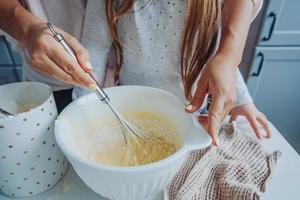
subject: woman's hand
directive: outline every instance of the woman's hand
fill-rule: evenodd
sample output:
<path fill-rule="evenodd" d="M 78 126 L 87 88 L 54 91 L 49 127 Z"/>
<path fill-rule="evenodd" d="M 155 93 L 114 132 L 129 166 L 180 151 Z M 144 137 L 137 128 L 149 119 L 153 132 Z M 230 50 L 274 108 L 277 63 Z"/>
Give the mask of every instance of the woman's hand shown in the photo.
<path fill-rule="evenodd" d="M 91 66 L 89 63 L 89 57 L 88 53 L 79 43 L 75 38 L 60 29 L 56 28 L 64 37 L 76 54 L 79 64 L 71 58 L 71 57 L 53 37 L 47 27 L 46 23 L 36 16 L 31 13 L 22 6 L 18 0 L 4 1 L 0 1 L 0 28 L 8 33 L 25 46 L 28 50 L 32 67 L 44 74 L 70 84 L 75 84 L 77 85 L 94 87 L 93 82 L 85 72 L 91 71 Z"/>
<path fill-rule="evenodd" d="M 236 101 L 236 68 L 237 64 L 235 60 L 227 56 L 215 55 L 206 65 L 201 74 L 196 91 L 192 100 L 191 104 L 186 107 L 186 111 L 191 113 L 197 111 L 201 106 L 205 98 L 206 94 L 212 95 L 212 102 L 209 109 L 208 116 L 208 132 L 211 136 L 213 140 L 213 145 L 218 145 L 218 141 L 217 137 L 219 132 L 219 127 L 224 118 L 234 106 Z"/>
<path fill-rule="evenodd" d="M 267 118 L 266 118 L 264 114 L 259 111 L 254 104 L 255 103 L 250 103 L 236 107 L 231 110 L 231 115 L 230 122 L 233 121 L 235 121 L 238 116 L 241 115 L 246 117 L 255 133 L 258 139 L 261 140 L 262 136 L 261 129 L 260 131 L 258 123 L 259 124 L 263 127 L 266 133 L 266 137 L 269 138 L 271 137 L 271 133 Z"/>
<path fill-rule="evenodd" d="M 30 63 L 33 68 L 38 71 L 45 75 L 51 76 L 51 77 L 69 84 L 84 86 L 92 88 L 94 83 L 92 79 L 85 73 L 91 71 L 92 68 L 89 62 L 89 54 L 81 44 L 73 37 L 67 33 L 58 28 L 55 28 L 58 32 L 62 34 L 67 42 L 75 52 L 77 59 L 79 63 L 76 62 L 64 49 L 59 42 L 56 41 L 48 29 L 46 23 L 42 23 L 31 27 L 25 40 L 24 44 L 28 51 L 30 58 Z"/>

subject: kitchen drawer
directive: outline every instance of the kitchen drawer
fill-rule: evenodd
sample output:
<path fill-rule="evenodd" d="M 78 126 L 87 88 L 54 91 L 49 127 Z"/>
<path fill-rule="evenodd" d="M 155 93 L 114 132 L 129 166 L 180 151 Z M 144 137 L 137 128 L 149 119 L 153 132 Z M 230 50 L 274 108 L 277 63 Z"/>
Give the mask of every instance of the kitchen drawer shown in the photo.
<path fill-rule="evenodd" d="M 13 64 L 13 62 L 11 58 L 7 43 L 4 36 L 0 36 L 0 66 L 14 65 Z"/>
<path fill-rule="evenodd" d="M 20 67 L 1 67 L 0 70 L 0 85 L 9 83 L 21 81 L 22 73 L 22 68 Z"/>
<path fill-rule="evenodd" d="M 262 23 L 262 27 L 261 32 L 259 38 L 258 45 L 262 46 L 269 45 L 288 45 L 295 46 L 300 45 L 300 19 L 299 15 L 300 9 L 300 0 L 270 0 L 266 1 L 267 7 L 264 18 Z"/>

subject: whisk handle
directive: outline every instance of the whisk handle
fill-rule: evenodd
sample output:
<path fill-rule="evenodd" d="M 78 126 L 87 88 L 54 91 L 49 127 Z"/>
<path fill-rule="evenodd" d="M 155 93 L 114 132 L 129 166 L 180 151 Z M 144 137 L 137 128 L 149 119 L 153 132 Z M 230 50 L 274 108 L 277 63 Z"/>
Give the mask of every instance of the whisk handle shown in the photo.
<path fill-rule="evenodd" d="M 51 24 L 49 23 L 47 23 L 47 25 L 49 29 L 52 33 L 55 40 L 59 42 L 63 47 L 78 64 L 78 61 L 76 56 L 73 50 L 66 42 L 62 34 L 55 31 L 55 30 Z M 97 86 L 95 89 L 95 92 L 100 99 L 103 103 L 108 103 L 110 100 L 108 96 L 102 88 L 94 76 L 90 73 L 88 73 L 90 77 L 94 80 Z"/>
<path fill-rule="evenodd" d="M 94 80 L 97 86 L 95 89 L 95 92 L 98 97 L 99 97 L 102 102 L 107 104 L 107 102 L 108 104 L 110 100 L 108 96 L 102 88 L 98 82 L 95 78 L 91 73 L 88 73 L 90 77 Z"/>

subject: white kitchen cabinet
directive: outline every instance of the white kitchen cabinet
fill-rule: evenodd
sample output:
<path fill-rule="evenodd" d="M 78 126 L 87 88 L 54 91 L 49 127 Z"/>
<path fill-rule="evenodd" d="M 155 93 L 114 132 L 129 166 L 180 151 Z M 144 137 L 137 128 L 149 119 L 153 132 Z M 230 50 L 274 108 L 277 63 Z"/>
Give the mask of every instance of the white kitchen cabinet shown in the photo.
<path fill-rule="evenodd" d="M 264 7 L 256 22 L 256 26 L 251 31 L 252 39 L 256 37 L 256 41 L 248 42 L 248 50 L 250 45 L 250 49 L 255 48 L 255 52 L 249 51 L 247 55 L 248 62 L 244 62 L 244 66 L 250 66 L 249 72 L 246 78 L 249 90 L 252 95 L 255 102 L 261 111 L 265 113 L 271 122 L 279 129 L 282 134 L 296 150 L 300 155 L 300 63 L 300 0 L 264 0 Z"/>
<path fill-rule="evenodd" d="M 257 106 L 279 130 L 282 134 L 297 151 L 300 152 L 300 72 L 300 47 L 256 47 L 253 61 L 247 83 L 250 92 Z"/>
<path fill-rule="evenodd" d="M 259 38 L 258 45 L 262 46 L 267 45 L 288 45 L 295 46 L 300 45 L 300 0 L 268 0 L 270 1 L 264 0 L 267 6 L 262 24 L 262 29 Z"/>

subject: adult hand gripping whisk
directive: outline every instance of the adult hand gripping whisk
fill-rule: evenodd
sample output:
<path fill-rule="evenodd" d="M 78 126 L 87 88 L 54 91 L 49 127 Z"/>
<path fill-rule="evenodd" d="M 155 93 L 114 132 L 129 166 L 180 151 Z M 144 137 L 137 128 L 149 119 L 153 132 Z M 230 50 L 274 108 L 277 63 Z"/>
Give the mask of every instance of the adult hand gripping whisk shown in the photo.
<path fill-rule="evenodd" d="M 99 99 L 108 106 L 113 113 L 117 119 L 123 134 L 126 145 L 126 147 L 130 147 L 130 143 L 133 142 L 129 139 L 131 138 L 135 138 L 134 139 L 138 144 L 142 145 L 141 141 L 144 140 L 150 139 L 154 139 L 155 141 L 155 138 L 143 133 L 125 119 L 110 103 L 110 99 L 103 89 L 102 88 L 94 76 L 90 73 L 88 73 L 91 78 L 95 81 L 97 87 L 95 88 L 95 92 Z M 53 26 L 49 23 L 47 23 L 47 25 L 52 34 L 56 41 L 58 41 L 76 62 L 78 62 L 75 54 L 71 47 L 67 44 L 62 34 L 57 32 L 56 31 Z"/>

